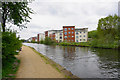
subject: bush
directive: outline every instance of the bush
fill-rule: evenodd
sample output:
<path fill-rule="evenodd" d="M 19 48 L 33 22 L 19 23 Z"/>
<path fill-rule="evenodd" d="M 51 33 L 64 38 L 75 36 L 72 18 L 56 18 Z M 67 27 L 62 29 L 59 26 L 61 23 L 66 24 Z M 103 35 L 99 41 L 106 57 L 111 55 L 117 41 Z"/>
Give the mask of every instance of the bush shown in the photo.
<path fill-rule="evenodd" d="M 44 44 L 49 45 L 56 43 L 53 39 L 52 41 L 51 38 L 47 37 L 46 36 L 44 43 Z"/>
<path fill-rule="evenodd" d="M 15 51 L 19 50 L 22 45 L 21 39 L 20 41 L 19 38 L 16 37 L 16 32 L 10 31 L 6 31 L 8 32 L 2 32 L 2 67 L 3 65 L 2 69 L 3 69 L 2 73 L 4 74 L 3 77 L 6 77 L 7 75 L 8 74 L 12 71 L 8 71 L 11 70 L 12 67 L 11 67 L 14 62 L 14 61 L 17 59 L 13 56 L 19 53 Z"/>

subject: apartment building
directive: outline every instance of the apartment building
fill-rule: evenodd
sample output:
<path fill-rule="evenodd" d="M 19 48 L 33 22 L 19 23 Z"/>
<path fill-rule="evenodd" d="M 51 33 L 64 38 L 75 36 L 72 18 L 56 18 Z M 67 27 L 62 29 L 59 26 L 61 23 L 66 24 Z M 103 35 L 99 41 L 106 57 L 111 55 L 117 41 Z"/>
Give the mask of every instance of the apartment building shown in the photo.
<path fill-rule="evenodd" d="M 63 41 L 71 42 L 75 42 L 75 26 L 63 26 Z"/>
<path fill-rule="evenodd" d="M 45 31 L 45 37 L 48 37 L 48 31 Z"/>
<path fill-rule="evenodd" d="M 63 30 L 57 30 L 55 34 L 56 38 L 55 36 L 56 39 L 56 42 L 63 42 Z"/>
<path fill-rule="evenodd" d="M 29 42 L 34 41 L 34 42 L 37 41 L 37 37 L 30 37 L 28 40 Z"/>
<path fill-rule="evenodd" d="M 87 42 L 88 40 L 88 28 L 79 28 L 75 29 L 75 26 L 63 26 L 63 30 L 53 30 L 45 31 L 45 37 L 49 37 L 53 40 L 56 40 L 56 42 L 64 42 L 62 41 L 71 42 Z"/>
<path fill-rule="evenodd" d="M 40 33 L 38 34 L 37 35 L 37 42 L 38 42 L 45 39 L 45 34 L 44 33 Z"/>
<path fill-rule="evenodd" d="M 88 28 L 78 28 L 80 29 L 75 29 L 75 42 L 87 42 L 88 40 Z"/>

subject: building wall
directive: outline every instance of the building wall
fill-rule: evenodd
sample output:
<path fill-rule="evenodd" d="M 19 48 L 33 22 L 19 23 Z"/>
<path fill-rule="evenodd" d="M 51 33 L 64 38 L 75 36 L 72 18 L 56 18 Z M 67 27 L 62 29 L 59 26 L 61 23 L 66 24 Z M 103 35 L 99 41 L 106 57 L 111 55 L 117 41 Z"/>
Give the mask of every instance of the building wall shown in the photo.
<path fill-rule="evenodd" d="M 71 42 L 75 42 L 75 26 L 63 26 L 63 41 Z"/>
<path fill-rule="evenodd" d="M 75 42 L 87 42 L 88 38 L 88 28 L 81 28 L 83 29 L 79 29 L 75 30 Z"/>
<path fill-rule="evenodd" d="M 56 40 L 55 37 L 55 33 L 51 33 L 53 34 L 49 34 L 49 36 L 51 39 L 52 40 Z"/>
<path fill-rule="evenodd" d="M 56 37 L 56 42 L 63 42 L 63 31 L 59 31 L 54 35 L 56 35 L 55 39 Z"/>
<path fill-rule="evenodd" d="M 45 37 L 48 37 L 48 31 L 45 31 Z"/>
<path fill-rule="evenodd" d="M 37 42 L 41 41 L 39 39 L 39 34 L 37 34 Z"/>
<path fill-rule="evenodd" d="M 41 33 L 39 33 L 39 41 L 46 39 L 45 38 L 45 34 Z"/>

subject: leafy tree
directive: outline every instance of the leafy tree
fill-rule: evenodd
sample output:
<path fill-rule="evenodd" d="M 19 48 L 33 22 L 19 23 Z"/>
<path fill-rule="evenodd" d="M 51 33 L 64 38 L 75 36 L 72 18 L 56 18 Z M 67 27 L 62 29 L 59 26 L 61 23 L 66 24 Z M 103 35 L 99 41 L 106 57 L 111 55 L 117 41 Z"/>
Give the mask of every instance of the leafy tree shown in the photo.
<path fill-rule="evenodd" d="M 54 43 L 56 42 L 49 37 L 46 37 L 44 43 L 44 44 L 49 45 L 53 44 Z"/>
<path fill-rule="evenodd" d="M 120 22 L 120 16 L 119 18 L 116 14 L 113 16 L 109 15 L 109 16 L 105 18 L 101 18 L 98 23 L 98 29 L 97 27 L 99 37 L 102 38 L 100 37 L 104 36 L 108 34 L 111 34 L 112 38 L 117 38 L 118 36 L 118 22 Z"/>
<path fill-rule="evenodd" d="M 31 14 L 29 13 L 33 13 L 31 9 L 31 8 L 28 7 L 28 2 L 2 2 L 2 29 L 4 33 L 5 31 L 6 23 L 9 22 L 15 25 L 19 26 L 19 28 L 26 28 L 25 24 L 24 26 L 23 23 L 26 24 L 27 22 L 31 22 L 28 20 L 31 19 L 29 15 Z"/>
<path fill-rule="evenodd" d="M 97 38 L 97 30 L 93 30 L 93 31 L 88 32 L 88 38 L 94 38 L 92 39 Z"/>

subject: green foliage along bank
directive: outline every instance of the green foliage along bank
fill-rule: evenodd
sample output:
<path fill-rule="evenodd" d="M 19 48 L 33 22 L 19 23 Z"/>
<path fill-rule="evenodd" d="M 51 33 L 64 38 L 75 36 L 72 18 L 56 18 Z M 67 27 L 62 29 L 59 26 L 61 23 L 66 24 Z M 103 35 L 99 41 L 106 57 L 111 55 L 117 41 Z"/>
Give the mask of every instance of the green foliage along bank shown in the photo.
<path fill-rule="evenodd" d="M 45 40 L 41 40 L 40 42 L 41 44 L 50 45 L 56 44 L 56 41 L 51 39 L 50 37 L 46 37 Z"/>
<path fill-rule="evenodd" d="M 17 55 L 21 46 L 22 46 L 22 44 L 18 37 L 16 37 L 16 32 L 12 31 L 5 31 L 7 32 L 2 32 L 2 76 L 3 78 L 8 77 L 16 77 L 12 74 L 16 74 L 15 73 L 18 67 L 19 60 L 16 59 L 15 55 Z"/>
<path fill-rule="evenodd" d="M 119 17 L 116 15 L 113 16 L 111 15 L 108 16 L 104 18 L 101 18 L 98 23 L 97 32 L 96 36 L 98 37 L 93 36 L 95 37 L 92 37 L 91 46 L 92 47 L 107 48 L 118 48 L 120 45 L 118 44 L 120 39 L 119 33 L 120 35 L 119 29 L 120 25 L 119 27 L 118 22 L 120 22 L 120 17 Z"/>

